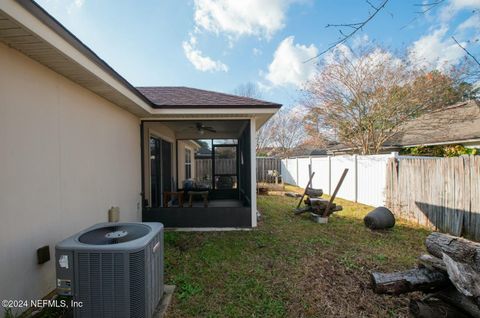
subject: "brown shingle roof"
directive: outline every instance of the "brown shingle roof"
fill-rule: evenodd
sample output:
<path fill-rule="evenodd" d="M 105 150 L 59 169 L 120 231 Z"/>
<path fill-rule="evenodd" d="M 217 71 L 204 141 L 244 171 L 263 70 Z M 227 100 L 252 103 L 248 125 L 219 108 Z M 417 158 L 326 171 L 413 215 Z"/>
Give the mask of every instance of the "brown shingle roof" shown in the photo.
<path fill-rule="evenodd" d="M 462 141 L 480 139 L 480 105 L 475 101 L 472 100 L 467 102 L 462 102 L 437 111 L 427 113 L 419 117 L 404 124 L 400 132 L 386 142 L 385 146 L 391 145 L 406 146 L 427 145 L 432 144 L 461 142 Z"/>
<path fill-rule="evenodd" d="M 422 145 L 427 146 L 431 145 L 461 143 L 470 140 L 476 140 L 480 139 L 480 105 L 478 101 L 471 100 L 466 102 L 461 102 L 439 110 L 424 114 L 417 118 L 405 123 L 400 127 L 400 131 L 384 143 L 383 150 L 396 149 L 404 147 L 418 146 Z M 336 145 L 328 147 L 327 150 L 333 152 L 345 152 L 356 151 L 350 146 L 340 143 Z"/>
<path fill-rule="evenodd" d="M 204 90 L 186 87 L 137 87 L 138 90 L 153 103 L 155 108 L 183 107 L 204 108 L 215 108 L 219 107 L 223 108 L 227 107 L 232 108 L 281 108 L 280 104 L 265 101 L 251 98 Z"/>

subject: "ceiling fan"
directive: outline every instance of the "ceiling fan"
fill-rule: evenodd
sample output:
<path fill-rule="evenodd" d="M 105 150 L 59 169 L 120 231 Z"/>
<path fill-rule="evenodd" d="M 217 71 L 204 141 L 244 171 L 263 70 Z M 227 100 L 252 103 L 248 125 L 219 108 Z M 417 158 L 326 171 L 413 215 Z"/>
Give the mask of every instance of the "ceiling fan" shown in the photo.
<path fill-rule="evenodd" d="M 203 125 L 205 124 L 198 122 L 196 124 L 196 128 L 202 136 L 206 130 L 207 131 L 215 133 L 217 131 L 212 127 Z"/>

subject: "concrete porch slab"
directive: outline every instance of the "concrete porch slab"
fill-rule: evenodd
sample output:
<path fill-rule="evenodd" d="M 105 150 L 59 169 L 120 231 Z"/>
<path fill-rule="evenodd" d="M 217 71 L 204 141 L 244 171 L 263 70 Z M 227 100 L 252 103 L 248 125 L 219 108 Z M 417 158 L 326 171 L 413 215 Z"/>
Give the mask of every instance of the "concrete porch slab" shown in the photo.
<path fill-rule="evenodd" d="M 170 304 L 171 303 L 173 294 L 175 289 L 175 285 L 165 285 L 164 288 L 164 294 L 159 303 L 153 315 L 153 318 L 163 318 L 165 315 Z"/>

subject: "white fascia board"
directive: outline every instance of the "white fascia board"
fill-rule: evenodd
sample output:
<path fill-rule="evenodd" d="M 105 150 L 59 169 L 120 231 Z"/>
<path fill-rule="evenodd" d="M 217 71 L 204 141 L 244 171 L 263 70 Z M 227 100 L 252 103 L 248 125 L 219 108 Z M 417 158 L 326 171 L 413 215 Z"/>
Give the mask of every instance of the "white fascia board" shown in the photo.
<path fill-rule="evenodd" d="M 162 115 L 209 115 L 207 114 L 218 115 L 220 114 L 225 115 L 245 115 L 248 117 L 252 117 L 256 115 L 263 114 L 270 114 L 272 115 L 278 111 L 278 108 L 219 108 L 184 108 L 180 106 L 177 108 L 167 108 L 153 109 L 151 112 L 152 115 L 158 115 L 159 117 Z"/>
<path fill-rule="evenodd" d="M 454 140 L 450 141 L 438 142 L 431 143 L 415 144 L 398 146 L 401 148 L 411 147 L 428 146 L 444 145 L 455 144 L 459 144 L 476 142 L 480 142 L 480 138 L 476 138 L 474 139 Z"/>
<path fill-rule="evenodd" d="M 188 120 L 189 117 L 195 120 L 235 120 L 256 118 L 255 125 L 256 131 L 257 130 L 280 109 L 276 108 L 259 108 L 255 109 L 247 108 L 206 108 L 202 109 L 194 108 L 189 108 L 173 109 L 167 108 L 169 109 L 154 109 L 152 117 L 141 118 L 141 120 L 146 121 L 171 120 Z"/>
<path fill-rule="evenodd" d="M 95 63 L 80 52 L 74 47 L 20 5 L 14 1 L 0 1 L 0 10 L 12 18 L 18 23 L 25 27 L 38 37 L 53 46 L 67 57 L 73 60 L 126 97 L 148 113 L 152 113 L 153 108 L 143 100 L 132 92 L 115 78 L 106 72 Z"/>

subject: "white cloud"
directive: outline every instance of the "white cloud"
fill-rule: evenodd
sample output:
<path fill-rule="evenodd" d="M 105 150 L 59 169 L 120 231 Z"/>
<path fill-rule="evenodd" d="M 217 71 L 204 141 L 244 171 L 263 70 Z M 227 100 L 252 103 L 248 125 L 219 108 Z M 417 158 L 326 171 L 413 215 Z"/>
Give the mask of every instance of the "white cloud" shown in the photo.
<path fill-rule="evenodd" d="M 74 2 L 75 6 L 77 6 L 79 8 L 83 6 L 84 2 L 84 0 L 75 0 Z"/>
<path fill-rule="evenodd" d="M 370 40 L 367 34 L 365 34 L 361 36 L 355 36 L 352 41 L 352 47 L 353 49 L 357 49 L 362 47 L 366 45 L 370 42 Z"/>
<path fill-rule="evenodd" d="M 466 9 L 480 9 L 480 0 L 451 0 L 441 9 L 440 14 L 440 18 L 443 22 L 447 22 L 451 19 L 460 11 Z"/>
<path fill-rule="evenodd" d="M 445 26 L 427 35 L 422 37 L 411 45 L 409 52 L 409 57 L 412 62 L 420 67 L 433 68 L 431 69 L 446 70 L 451 65 L 457 64 L 464 55 L 463 50 L 449 37 L 445 37 L 448 30 Z M 465 46 L 467 45 L 464 41 L 461 45 Z"/>
<path fill-rule="evenodd" d="M 67 11 L 68 12 L 66 13 L 71 14 L 77 10 L 80 10 L 83 6 L 85 2 L 85 0 L 75 0 L 68 6 Z"/>
<path fill-rule="evenodd" d="M 274 54 L 273 60 L 268 68 L 268 72 L 265 77 L 270 83 L 277 86 L 288 85 L 301 86 L 304 82 L 312 77 L 316 67 L 314 62 L 303 63 L 307 60 L 317 55 L 319 50 L 312 44 L 308 46 L 294 43 L 294 36 L 289 36 L 283 40 L 277 48 Z"/>
<path fill-rule="evenodd" d="M 252 51 L 252 52 L 254 56 L 258 56 L 262 54 L 262 50 L 261 50 L 257 48 L 253 48 Z"/>
<path fill-rule="evenodd" d="M 41 1 L 37 1 L 44 7 L 46 7 L 50 10 L 61 10 L 63 15 L 65 11 L 68 15 L 70 15 L 78 11 L 84 6 L 85 2 L 85 0 L 45 0 Z"/>
<path fill-rule="evenodd" d="M 203 55 L 203 54 L 197 47 L 197 41 L 195 37 L 191 35 L 189 40 L 182 43 L 183 49 L 186 57 L 193 65 L 196 69 L 204 72 L 207 71 L 213 72 L 214 71 L 220 71 L 227 72 L 229 67 L 220 61 L 216 61 L 207 56 Z"/>
<path fill-rule="evenodd" d="M 480 30 L 480 15 L 478 14 L 474 14 L 471 16 L 463 22 L 458 26 L 457 30 L 462 31 L 464 31 L 471 28 L 475 29 Z"/>
<path fill-rule="evenodd" d="M 284 27 L 285 13 L 292 0 L 195 0 L 194 4 L 195 10 L 194 17 L 197 28 L 206 30 L 218 34 L 222 32 L 232 37 L 236 37 L 244 35 L 252 35 L 269 38 L 276 32 Z"/>

